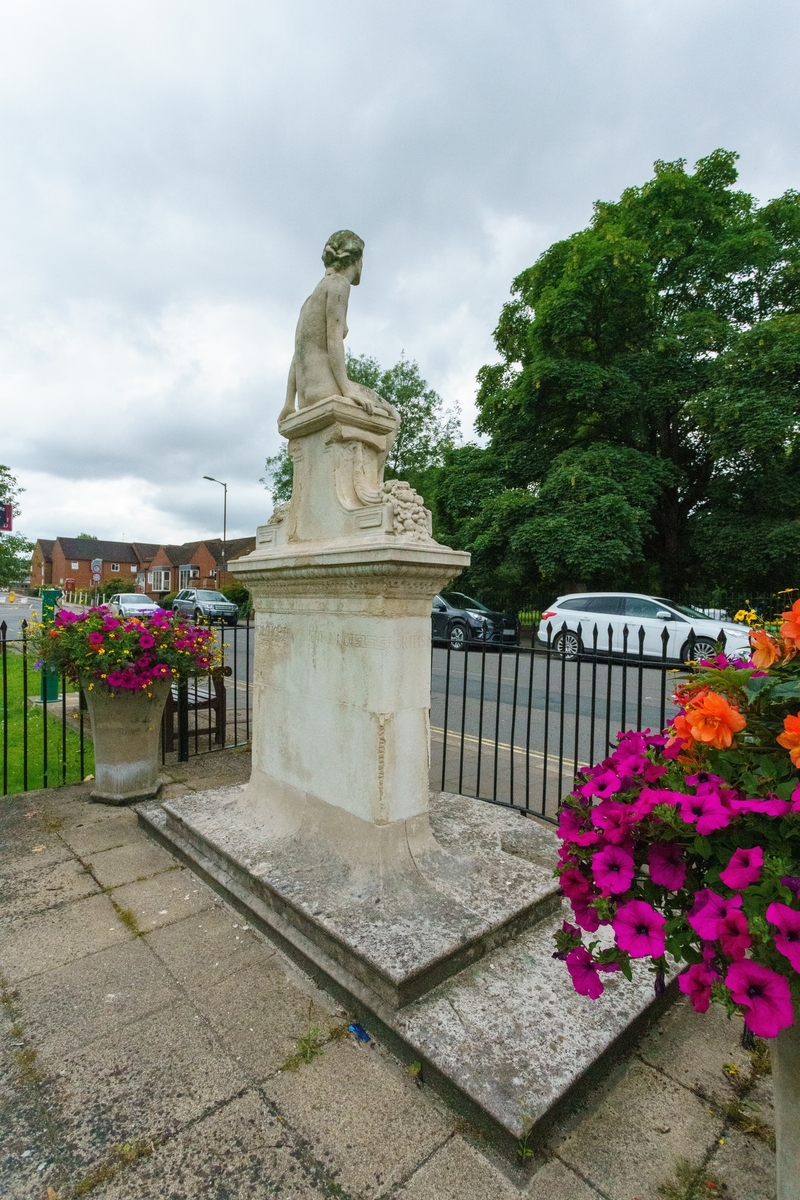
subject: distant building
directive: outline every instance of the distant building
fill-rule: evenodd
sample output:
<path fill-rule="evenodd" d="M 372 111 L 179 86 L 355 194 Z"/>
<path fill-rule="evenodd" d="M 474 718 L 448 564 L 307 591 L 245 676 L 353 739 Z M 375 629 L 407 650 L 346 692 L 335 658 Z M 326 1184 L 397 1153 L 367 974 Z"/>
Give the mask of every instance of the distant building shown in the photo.
<path fill-rule="evenodd" d="M 31 587 L 59 586 L 68 591 L 91 590 L 94 586 L 92 562 L 100 562 L 98 585 L 118 578 L 133 583 L 136 590 L 158 597 L 192 584 L 199 587 L 218 588 L 235 581 L 224 568 L 234 558 L 247 554 L 255 548 L 255 537 L 228 539 L 223 557 L 223 540 L 214 538 L 187 543 L 180 546 L 138 542 L 129 543 L 91 539 L 60 537 L 54 540 L 38 539 L 34 548 L 31 567 Z"/>

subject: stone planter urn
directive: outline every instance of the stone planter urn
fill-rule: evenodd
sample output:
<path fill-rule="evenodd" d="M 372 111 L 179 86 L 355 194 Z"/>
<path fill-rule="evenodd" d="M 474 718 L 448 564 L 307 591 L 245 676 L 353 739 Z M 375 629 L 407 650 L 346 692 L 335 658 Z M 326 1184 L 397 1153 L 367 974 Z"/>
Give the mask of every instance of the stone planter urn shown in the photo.
<path fill-rule="evenodd" d="M 158 789 L 158 756 L 161 719 L 172 679 L 161 679 L 153 682 L 147 690 L 138 691 L 120 690 L 113 693 L 106 687 L 95 686 L 90 691 L 85 681 L 83 686 L 91 722 L 95 761 L 95 787 L 91 794 L 91 800 L 114 805 L 154 796 Z"/>
<path fill-rule="evenodd" d="M 794 1003 L 794 1024 L 780 1031 L 777 1037 L 771 1041 L 771 1055 L 774 1091 L 777 1173 L 777 1200 L 800 1200 L 800 1004 Z"/>

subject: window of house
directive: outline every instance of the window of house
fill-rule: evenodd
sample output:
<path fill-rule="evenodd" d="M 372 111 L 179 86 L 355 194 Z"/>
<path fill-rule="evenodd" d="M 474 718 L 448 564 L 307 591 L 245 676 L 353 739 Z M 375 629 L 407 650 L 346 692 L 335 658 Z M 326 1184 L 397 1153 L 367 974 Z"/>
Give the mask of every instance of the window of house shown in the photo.
<path fill-rule="evenodd" d="M 136 574 L 138 569 L 137 566 L 132 564 L 130 567 L 130 570 L 132 574 Z"/>
<path fill-rule="evenodd" d="M 115 563 L 111 562 L 110 567 L 111 571 L 118 573 L 120 569 L 119 563 Z"/>
<path fill-rule="evenodd" d="M 71 568 L 74 572 L 75 571 L 79 569 L 79 562 L 75 561 L 71 563 Z"/>

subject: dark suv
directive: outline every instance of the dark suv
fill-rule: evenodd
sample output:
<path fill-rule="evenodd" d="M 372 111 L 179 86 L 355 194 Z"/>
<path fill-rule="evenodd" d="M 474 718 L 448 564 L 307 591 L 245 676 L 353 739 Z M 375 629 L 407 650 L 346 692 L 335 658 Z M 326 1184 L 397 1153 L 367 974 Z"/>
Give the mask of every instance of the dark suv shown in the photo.
<path fill-rule="evenodd" d="M 516 619 L 491 610 L 481 603 L 464 594 L 456 592 L 446 592 L 434 597 L 432 612 L 432 641 L 449 643 L 453 650 L 462 650 L 468 645 L 515 646 L 519 644 L 520 629 Z"/>
<path fill-rule="evenodd" d="M 217 621 L 233 626 L 237 624 L 238 616 L 238 606 L 230 601 L 219 591 L 203 589 L 183 589 L 176 596 L 172 605 L 174 611 L 178 611 L 190 616 L 197 622 L 204 620 L 210 623 Z"/>

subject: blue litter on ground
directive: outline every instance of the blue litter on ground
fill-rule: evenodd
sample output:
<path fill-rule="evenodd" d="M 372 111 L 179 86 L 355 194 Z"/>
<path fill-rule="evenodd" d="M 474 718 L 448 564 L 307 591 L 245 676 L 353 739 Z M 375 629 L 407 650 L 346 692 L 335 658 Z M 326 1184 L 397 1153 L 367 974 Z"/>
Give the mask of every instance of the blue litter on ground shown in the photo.
<path fill-rule="evenodd" d="M 357 1038 L 363 1042 L 368 1042 L 371 1040 L 369 1035 L 360 1023 L 353 1023 L 348 1026 L 348 1030 L 356 1036 Z"/>

